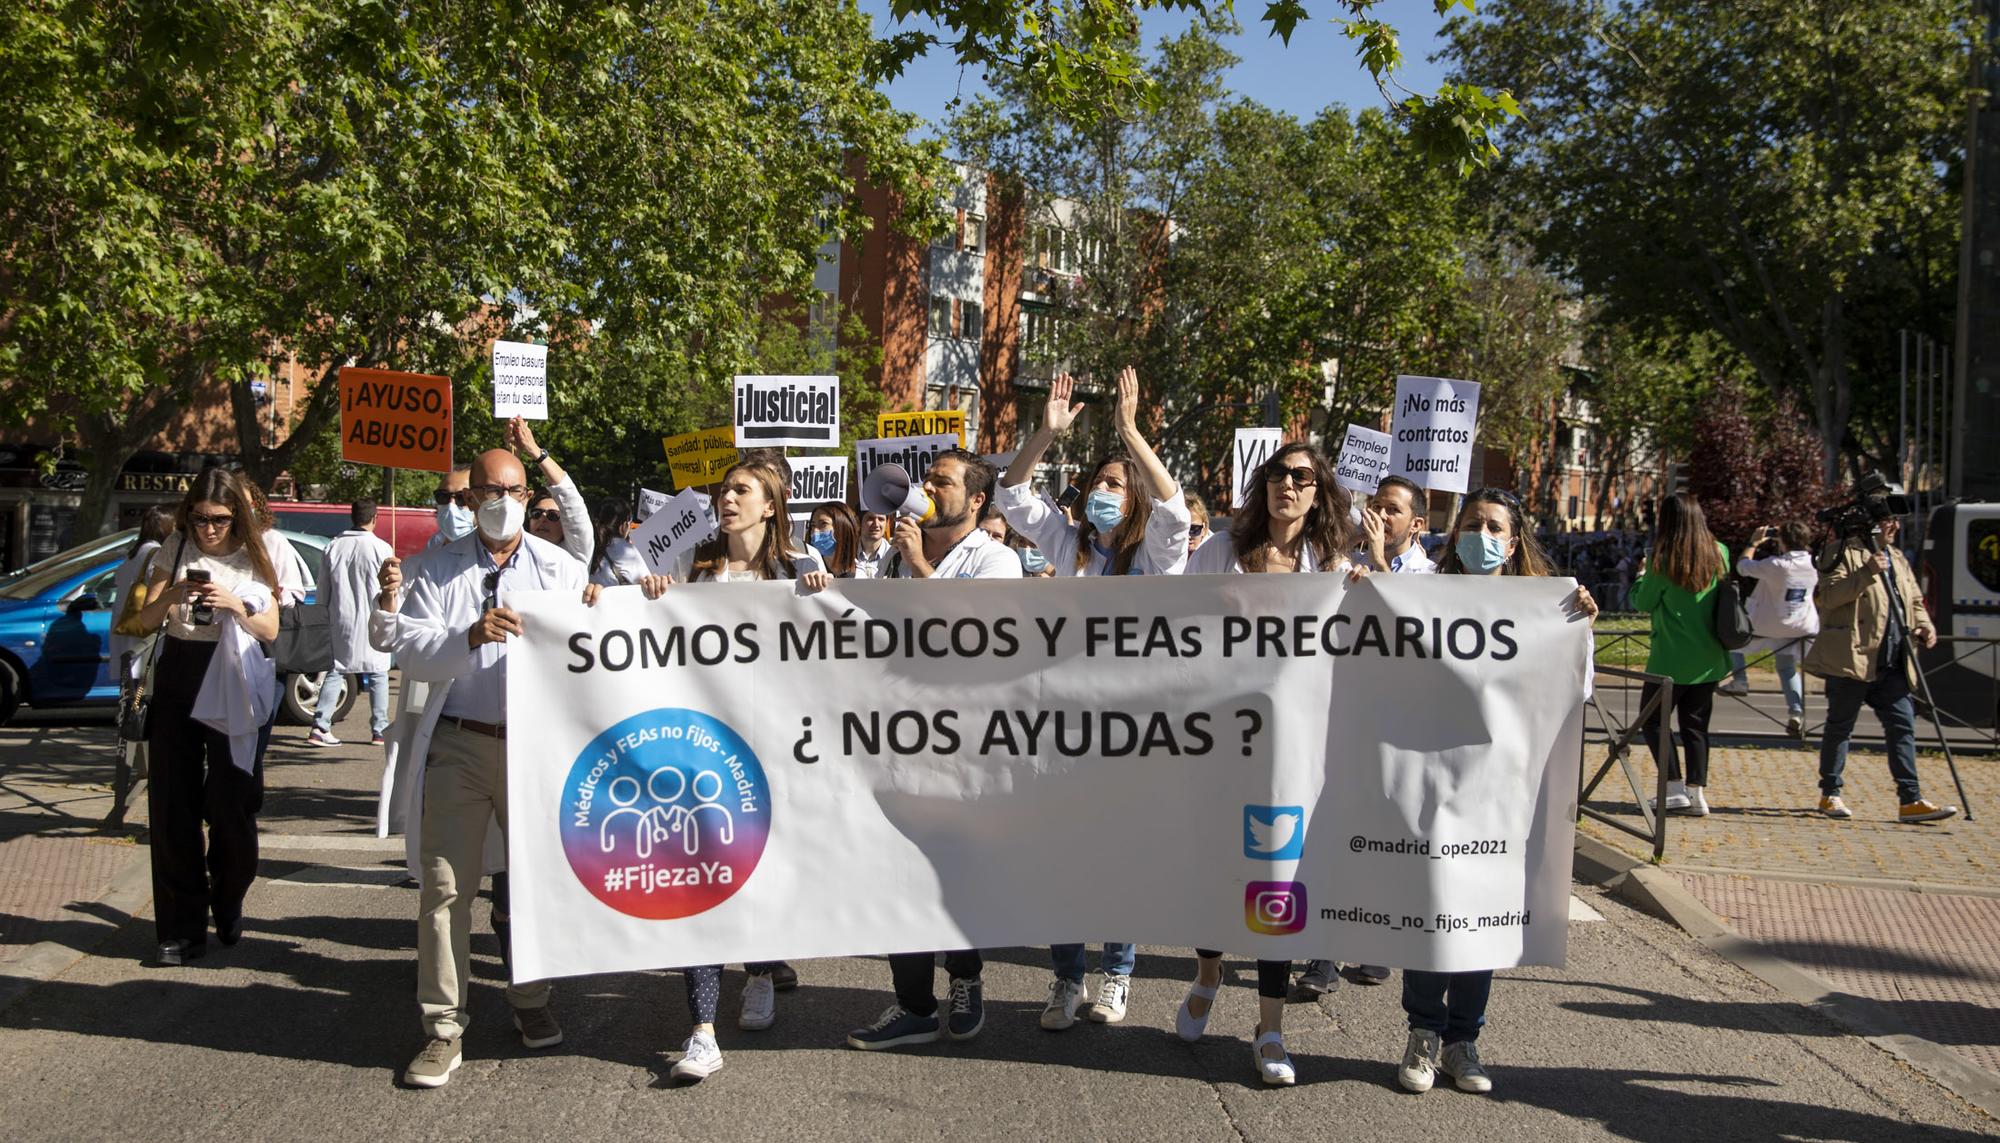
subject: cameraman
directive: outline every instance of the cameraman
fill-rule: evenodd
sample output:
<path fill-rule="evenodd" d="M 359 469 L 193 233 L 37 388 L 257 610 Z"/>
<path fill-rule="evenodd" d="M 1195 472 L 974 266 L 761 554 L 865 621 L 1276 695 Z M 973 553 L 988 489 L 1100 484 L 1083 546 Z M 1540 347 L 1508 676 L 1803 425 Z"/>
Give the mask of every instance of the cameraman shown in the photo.
<path fill-rule="evenodd" d="M 1853 816 L 1840 797 L 1850 737 L 1863 702 L 1875 710 L 1884 730 L 1890 771 L 1897 788 L 1900 821 L 1908 823 L 1943 820 L 1957 815 L 1957 807 L 1938 805 L 1922 798 L 1916 769 L 1912 691 L 1917 679 L 1914 643 L 1923 648 L 1935 646 L 1936 634 L 1908 562 L 1896 547 L 1900 521 L 1892 516 L 1879 520 L 1880 552 L 1875 550 L 1869 533 L 1848 532 L 1828 545 L 1819 559 L 1821 632 L 1804 660 L 1804 670 L 1825 680 L 1828 707 L 1821 748 L 1819 809 L 1828 817 L 1844 819 Z"/>

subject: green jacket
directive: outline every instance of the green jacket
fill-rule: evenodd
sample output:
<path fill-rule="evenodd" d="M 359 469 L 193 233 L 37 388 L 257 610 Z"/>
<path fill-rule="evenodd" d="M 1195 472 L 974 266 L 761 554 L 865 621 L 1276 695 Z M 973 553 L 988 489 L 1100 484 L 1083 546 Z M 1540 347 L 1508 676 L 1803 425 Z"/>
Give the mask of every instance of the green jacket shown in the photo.
<path fill-rule="evenodd" d="M 1651 613 L 1652 637 L 1646 672 L 1665 675 L 1680 685 L 1716 682 L 1728 677 L 1733 667 L 1729 654 L 1716 639 L 1714 631 L 1716 592 L 1720 576 L 1698 593 L 1691 593 L 1651 569 L 1651 562 L 1633 586 L 1630 598 L 1633 608 Z M 1730 555 L 1726 546 L 1718 543 L 1725 574 L 1730 565 Z"/>

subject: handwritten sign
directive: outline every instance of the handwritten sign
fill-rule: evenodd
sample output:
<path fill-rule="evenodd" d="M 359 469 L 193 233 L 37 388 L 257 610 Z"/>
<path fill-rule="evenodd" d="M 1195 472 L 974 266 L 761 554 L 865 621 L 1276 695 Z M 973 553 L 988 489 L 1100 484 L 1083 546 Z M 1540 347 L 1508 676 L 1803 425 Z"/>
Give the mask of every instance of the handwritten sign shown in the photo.
<path fill-rule="evenodd" d="M 1349 490 L 1373 494 L 1386 472 L 1391 440 L 1390 434 L 1349 423 L 1335 469 L 1336 483 Z"/>
<path fill-rule="evenodd" d="M 1391 430 L 1392 440 L 1388 472 L 1405 477 L 1427 489 L 1462 493 L 1467 491 L 1481 386 L 1468 381 L 1399 375 Z"/>
<path fill-rule="evenodd" d="M 1283 432 L 1282 428 L 1238 428 L 1235 432 L 1232 454 L 1233 494 L 1232 509 L 1240 509 L 1251 491 L 1249 485 L 1255 470 L 1275 453 L 1282 443 Z"/>
<path fill-rule="evenodd" d="M 928 436 L 870 440 L 857 442 L 854 480 L 865 481 L 875 468 L 882 464 L 893 463 L 900 465 L 914 482 L 922 482 L 934 458 L 944 451 L 957 447 L 957 438 L 948 433 Z"/>
<path fill-rule="evenodd" d="M 341 458 L 353 463 L 445 473 L 452 468 L 452 386 L 448 377 L 344 366 L 338 376 L 341 409 Z"/>
<path fill-rule="evenodd" d="M 634 519 L 641 522 L 645 521 L 667 504 L 669 498 L 666 493 L 641 487 L 638 492 L 635 507 Z"/>
<path fill-rule="evenodd" d="M 955 434 L 958 447 L 965 447 L 965 413 L 961 410 L 930 410 L 881 414 L 877 416 L 878 437 L 885 439 L 946 434 Z"/>
<path fill-rule="evenodd" d="M 840 385 L 838 376 L 739 375 L 735 377 L 735 445 L 740 448 L 776 446 L 835 447 L 840 437 Z"/>
<path fill-rule="evenodd" d="M 546 388 L 548 347 L 537 344 L 495 341 L 492 350 L 494 417 L 506 420 L 516 415 L 533 420 L 547 420 Z"/>
<path fill-rule="evenodd" d="M 676 488 L 686 489 L 711 483 L 735 463 L 739 454 L 735 442 L 735 431 L 730 425 L 662 438 L 662 442 Z"/>
<path fill-rule="evenodd" d="M 678 494 L 642 521 L 629 538 L 652 574 L 669 575 L 677 558 L 714 533 L 716 526 L 705 505 L 709 497 L 689 489 Z"/>
<path fill-rule="evenodd" d="M 793 457 L 789 459 L 792 477 L 788 498 L 789 517 L 794 520 L 807 520 L 815 508 L 830 501 L 845 501 L 848 494 L 849 458 L 844 457 Z"/>

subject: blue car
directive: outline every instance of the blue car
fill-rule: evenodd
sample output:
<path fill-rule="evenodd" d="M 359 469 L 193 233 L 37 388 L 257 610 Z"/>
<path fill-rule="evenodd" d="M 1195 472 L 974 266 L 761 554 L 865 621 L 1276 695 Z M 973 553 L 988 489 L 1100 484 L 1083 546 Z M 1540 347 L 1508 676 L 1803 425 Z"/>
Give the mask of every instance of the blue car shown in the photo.
<path fill-rule="evenodd" d="M 114 618 L 114 576 L 134 541 L 136 529 L 128 529 L 70 549 L 0 578 L 0 723 L 7 721 L 22 704 L 34 708 L 115 707 L 119 695 L 114 665 L 110 660 L 109 630 Z M 293 722 L 309 721 L 321 676 L 296 674 L 283 679 L 282 712 Z M 323 566 L 326 538 L 280 529 L 300 557 L 307 572 L 308 604 Z M 354 701 L 356 688 L 350 687 L 342 702 L 341 716 Z"/>

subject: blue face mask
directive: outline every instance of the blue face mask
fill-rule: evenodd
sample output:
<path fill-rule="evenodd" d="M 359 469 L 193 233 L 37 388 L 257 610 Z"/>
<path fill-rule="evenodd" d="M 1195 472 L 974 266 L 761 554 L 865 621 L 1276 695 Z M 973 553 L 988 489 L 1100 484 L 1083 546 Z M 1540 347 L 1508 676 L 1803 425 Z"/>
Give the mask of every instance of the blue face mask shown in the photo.
<path fill-rule="evenodd" d="M 1084 516 L 1100 536 L 1108 534 L 1117 528 L 1125 518 L 1123 497 L 1119 494 L 1100 489 L 1089 494 L 1084 507 Z"/>
<path fill-rule="evenodd" d="M 1019 556 L 1024 572 L 1029 575 L 1038 575 L 1048 568 L 1049 562 L 1045 556 L 1040 550 L 1032 548 L 1019 549 Z"/>
<path fill-rule="evenodd" d="M 1455 549 L 1461 563 L 1466 571 L 1476 574 L 1489 574 L 1502 566 L 1508 558 L 1508 542 L 1483 531 L 1463 531 L 1458 538 Z"/>
<path fill-rule="evenodd" d="M 824 556 L 831 557 L 836 547 L 836 539 L 834 534 L 831 530 L 811 531 L 807 538 L 810 545 Z"/>
<path fill-rule="evenodd" d="M 472 510 L 462 506 L 454 501 L 437 508 L 435 514 L 439 532 L 444 535 L 447 542 L 456 540 L 470 533 L 476 525 L 476 517 Z"/>

